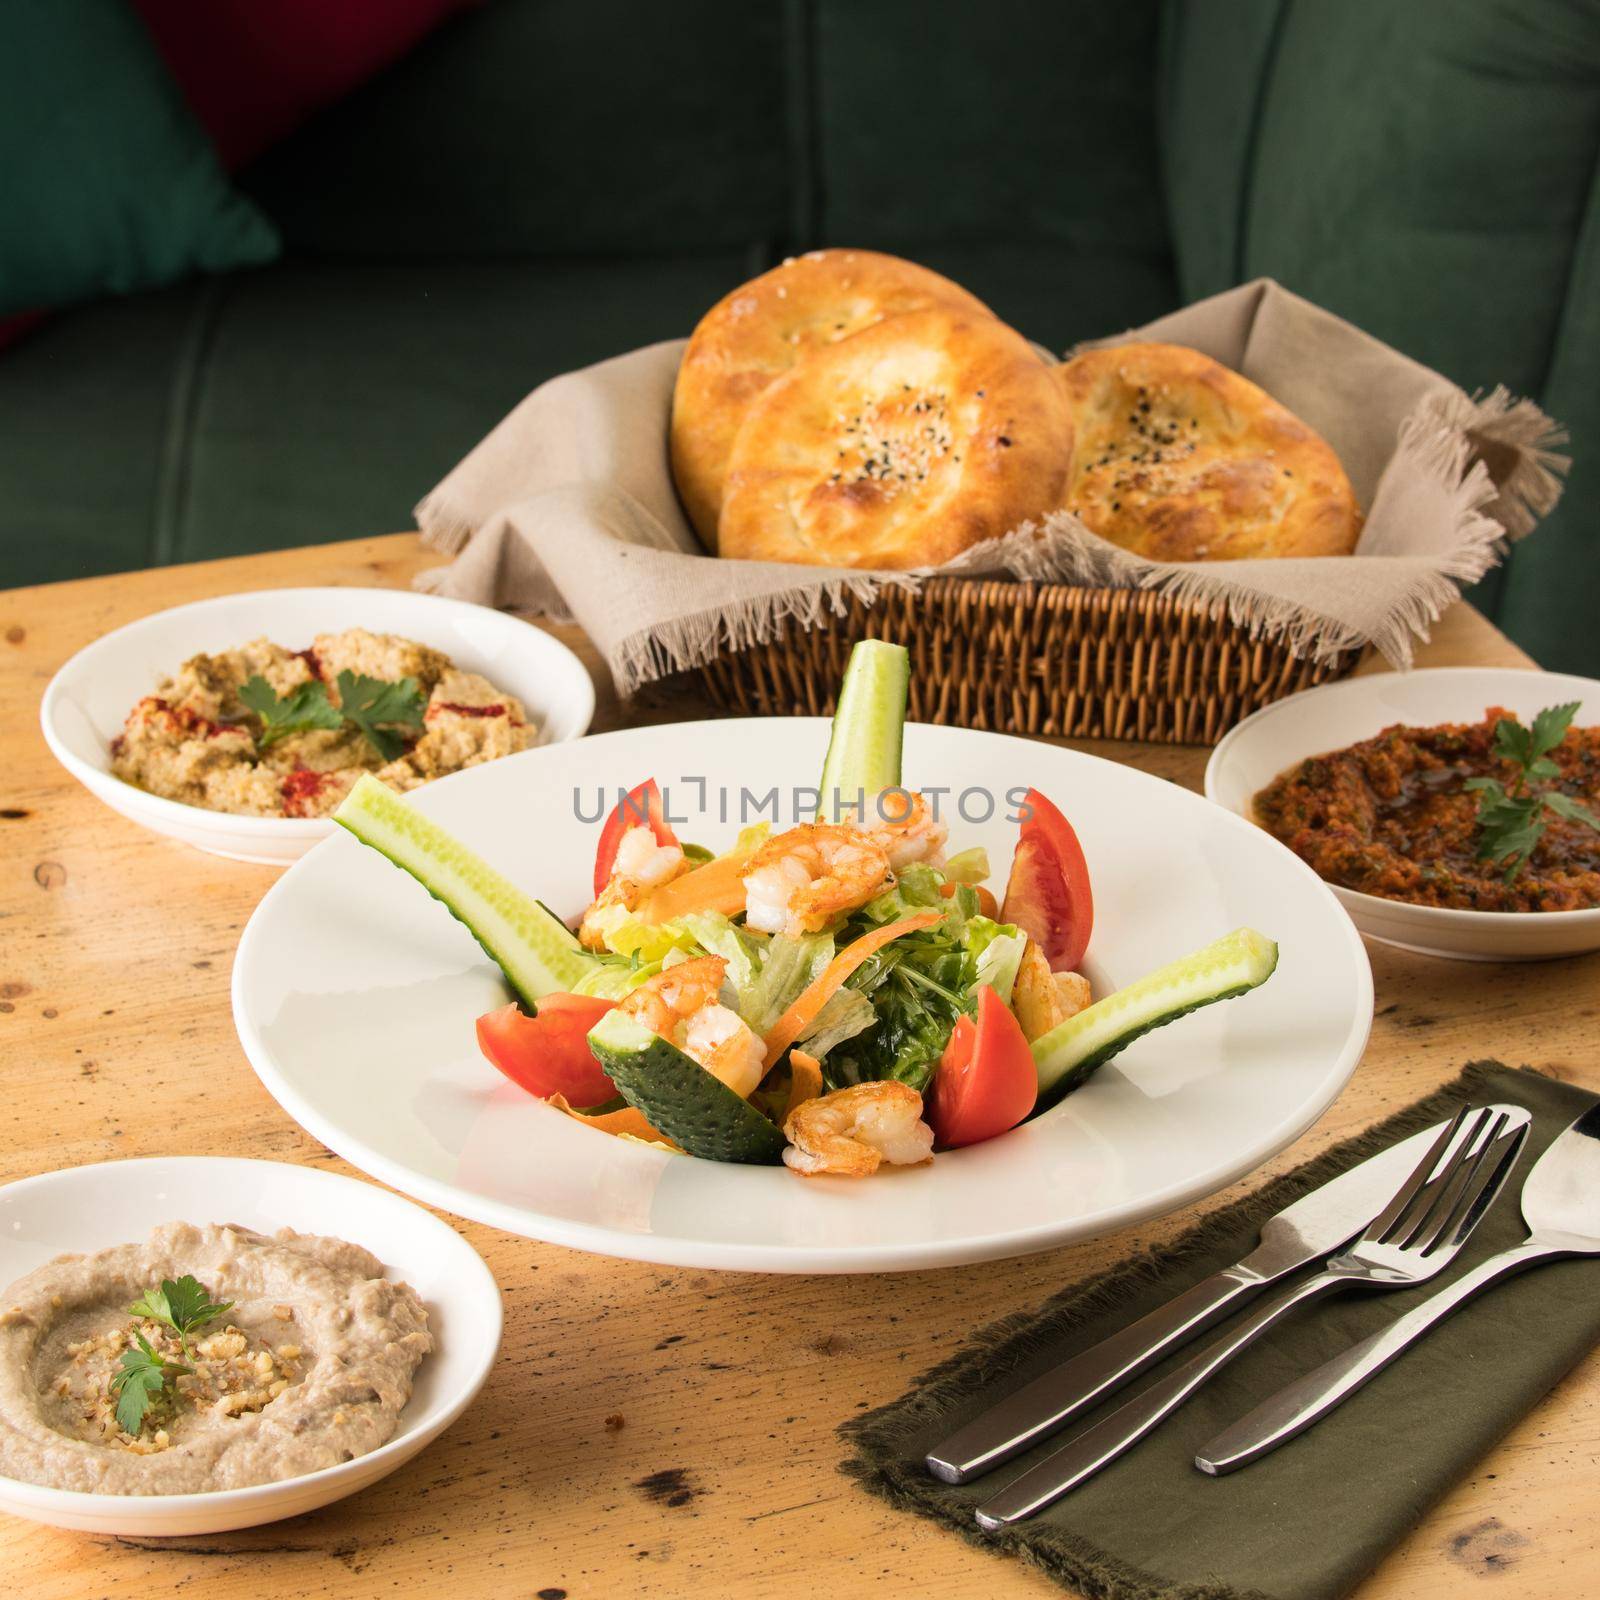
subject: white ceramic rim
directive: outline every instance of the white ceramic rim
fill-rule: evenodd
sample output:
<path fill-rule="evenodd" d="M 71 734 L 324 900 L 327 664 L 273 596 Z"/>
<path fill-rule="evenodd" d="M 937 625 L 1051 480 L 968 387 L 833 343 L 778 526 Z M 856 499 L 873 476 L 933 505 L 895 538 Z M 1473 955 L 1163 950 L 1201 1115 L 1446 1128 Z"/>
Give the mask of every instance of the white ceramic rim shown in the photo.
<path fill-rule="evenodd" d="M 1459 927 L 1466 918 L 1473 928 L 1489 933 L 1502 929 L 1525 929 L 1534 915 L 1542 927 L 1579 929 L 1600 922 L 1600 908 L 1526 913 L 1429 906 L 1389 899 L 1340 886 L 1329 885 L 1341 900 L 1348 901 L 1353 909 L 1386 918 L 1394 916 L 1396 907 L 1404 907 L 1409 922 L 1414 916 L 1421 934 L 1429 924 L 1436 928 Z M 1205 769 L 1204 797 L 1255 828 L 1259 826 L 1217 797 L 1221 777 L 1231 750 L 1252 728 L 1312 696 L 1327 697 L 1364 684 L 1367 678 L 1346 679 L 1300 691 L 1267 705 L 1236 724 L 1214 748 Z M 1578 679 L 1579 675 L 1530 672 L 1526 669 L 1461 666 L 1419 669 L 1399 675 L 1403 680 L 1480 674 L 1500 671 L 1528 676 Z"/>
<path fill-rule="evenodd" d="M 271 818 L 222 813 L 176 801 L 124 784 L 112 775 L 90 765 L 69 749 L 56 730 L 56 706 L 71 675 L 93 668 L 94 657 L 125 636 L 190 612 L 255 596 L 271 600 L 348 595 L 357 616 L 362 598 L 381 595 L 388 602 L 398 593 L 436 607 L 502 616 L 508 622 L 520 621 L 504 613 L 457 599 L 409 590 L 329 585 L 240 591 L 189 602 L 147 615 L 112 630 L 79 649 L 54 673 L 43 695 L 40 708 L 41 731 L 52 754 L 70 774 L 93 793 L 114 782 L 137 798 L 130 805 L 152 817 L 198 832 L 224 833 L 264 841 L 294 839 L 321 840 L 332 826 L 327 818 Z M 595 705 L 594 684 L 571 648 L 541 630 L 536 630 L 553 648 L 568 655 L 578 668 L 573 738 L 583 737 L 592 720 Z"/>
<path fill-rule="evenodd" d="M 504 1324 L 503 1301 L 498 1283 L 478 1252 L 452 1228 L 401 1194 L 385 1192 L 389 1200 L 416 1213 L 422 1224 L 446 1237 L 463 1256 L 463 1271 L 475 1272 L 488 1287 L 497 1318 L 489 1355 L 462 1391 L 425 1430 L 420 1444 L 415 1431 L 391 1438 L 382 1445 L 350 1461 L 287 1478 L 235 1489 L 159 1495 L 108 1495 L 43 1486 L 0 1474 L 6 1496 L 41 1511 L 84 1514 L 113 1502 L 119 1505 L 149 1504 L 167 1510 L 268 1507 L 291 1485 L 335 1484 L 349 1477 L 371 1482 L 373 1465 L 394 1456 L 416 1454 L 460 1418 L 481 1391 L 498 1357 Z M 261 1161 L 247 1157 L 196 1156 L 132 1157 L 111 1163 L 89 1163 L 83 1165 L 132 1167 L 177 1161 L 236 1163 L 283 1167 L 335 1189 L 361 1180 L 294 1163 Z M 29 1176 L 0 1187 L 2 1191 L 48 1186 L 83 1166 Z"/>
<path fill-rule="evenodd" d="M 529 1233 L 529 1212 L 415 1171 L 386 1156 L 314 1109 L 280 1071 L 246 1011 L 242 976 L 263 921 L 258 913 L 295 883 L 293 868 L 268 889 L 241 935 L 235 955 L 231 988 L 235 1026 L 246 1056 L 268 1091 L 298 1124 L 353 1165 L 391 1187 L 445 1211 L 523 1237 L 626 1260 L 699 1269 L 793 1274 L 904 1271 L 969 1264 L 1038 1253 L 1172 1212 L 1222 1190 L 1280 1152 L 1318 1121 L 1353 1076 L 1371 1034 L 1374 994 L 1370 962 L 1360 932 L 1329 886 L 1292 852 L 1226 807 L 1213 808 L 1227 823 L 1272 846 L 1325 897 L 1350 948 L 1357 981 L 1351 1030 L 1325 1077 L 1294 1116 L 1192 1179 L 1153 1191 L 1099 1214 L 1088 1228 L 1077 1218 L 957 1240 L 850 1249 L 786 1245 L 778 1262 L 771 1246 L 707 1241 L 644 1233 L 622 1236 L 609 1227 L 539 1214 L 540 1232 Z M 673 726 L 690 743 L 698 730 L 745 722 L 826 725 L 826 718 L 712 719 Z M 586 738 L 586 745 L 628 741 L 631 729 Z M 1210 804 L 1192 791 L 1171 785 L 1181 804 Z M 1037 742 L 983 730 L 983 736 L 1033 748 Z M 301 867 L 325 847 L 320 845 L 295 865 Z M 466 774 L 453 774 L 434 785 L 450 784 Z"/>

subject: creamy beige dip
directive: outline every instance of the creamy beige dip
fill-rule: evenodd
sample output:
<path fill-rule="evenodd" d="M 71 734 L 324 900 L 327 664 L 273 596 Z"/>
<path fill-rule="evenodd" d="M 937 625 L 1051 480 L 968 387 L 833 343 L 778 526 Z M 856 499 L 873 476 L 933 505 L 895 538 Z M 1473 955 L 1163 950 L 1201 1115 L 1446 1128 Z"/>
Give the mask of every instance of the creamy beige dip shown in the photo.
<path fill-rule="evenodd" d="M 271 1238 L 241 1227 L 171 1223 L 156 1229 L 147 1242 L 56 1258 L 10 1286 L 0 1298 L 0 1474 L 42 1485 L 101 1493 L 139 1495 L 201 1492 L 283 1480 L 353 1459 L 388 1441 L 411 1394 L 414 1371 L 434 1345 L 423 1304 L 410 1287 L 385 1280 L 383 1264 L 358 1245 L 284 1230 Z M 215 1300 L 236 1302 L 223 1318 L 190 1335 L 195 1372 L 177 1379 L 177 1396 L 154 1407 L 135 1436 L 119 1429 L 109 1396 L 109 1378 L 135 1326 L 169 1358 L 179 1356 L 175 1337 L 152 1321 L 130 1318 L 128 1307 L 147 1289 L 188 1273 L 200 1280 Z"/>
<path fill-rule="evenodd" d="M 480 675 L 458 669 L 444 653 L 404 638 L 357 629 L 317 636 L 308 650 L 293 652 L 264 638 L 219 654 L 194 656 L 133 707 L 112 747 L 112 772 L 122 780 L 160 796 L 215 811 L 257 816 L 313 817 L 331 814 L 365 770 L 403 793 L 431 779 L 526 749 L 538 738 L 522 704 Z M 356 729 L 314 730 L 288 735 L 262 748 L 260 719 L 239 698 L 239 689 L 254 675 L 264 678 L 280 698 L 319 678 L 337 707 L 337 677 L 344 670 L 391 683 L 413 677 L 426 700 L 423 731 L 399 757 L 386 763 Z"/>

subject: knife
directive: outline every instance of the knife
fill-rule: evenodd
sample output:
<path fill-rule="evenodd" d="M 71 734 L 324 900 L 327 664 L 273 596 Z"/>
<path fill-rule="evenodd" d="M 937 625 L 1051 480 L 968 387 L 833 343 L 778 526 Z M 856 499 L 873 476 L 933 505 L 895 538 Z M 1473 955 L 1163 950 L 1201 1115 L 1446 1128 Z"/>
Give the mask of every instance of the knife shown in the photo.
<path fill-rule="evenodd" d="M 1271 1284 L 1328 1255 L 1360 1234 L 1384 1207 L 1445 1126 L 1442 1121 L 1366 1159 L 1278 1212 L 1262 1226 L 1259 1246 L 1234 1265 L 1214 1274 L 1095 1346 L 1043 1373 L 946 1438 L 926 1455 L 925 1464 L 930 1474 L 954 1485 L 971 1481 L 1025 1451 L 1116 1391 L 1159 1360 L 1225 1318 Z"/>

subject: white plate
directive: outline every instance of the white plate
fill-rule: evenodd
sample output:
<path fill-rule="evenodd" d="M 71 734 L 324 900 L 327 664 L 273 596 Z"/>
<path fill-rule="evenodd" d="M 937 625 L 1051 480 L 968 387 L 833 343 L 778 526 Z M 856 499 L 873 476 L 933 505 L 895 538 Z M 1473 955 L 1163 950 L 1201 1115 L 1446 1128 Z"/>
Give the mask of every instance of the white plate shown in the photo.
<path fill-rule="evenodd" d="M 1311 756 L 1327 753 L 1374 736 L 1396 722 L 1418 726 L 1480 721 L 1488 707 L 1501 706 L 1527 722 L 1545 706 L 1578 700 L 1578 726 L 1600 723 L 1600 682 L 1579 677 L 1510 669 L 1442 668 L 1363 676 L 1305 691 L 1274 703 L 1240 722 L 1215 748 L 1206 770 L 1205 791 L 1209 799 L 1242 817 L 1251 818 L 1253 796 L 1286 769 Z M 1534 960 L 1600 950 L 1600 909 L 1541 913 L 1492 912 L 1417 906 L 1335 886 L 1334 891 L 1362 932 L 1376 939 L 1424 954 L 1478 960 Z"/>
<path fill-rule="evenodd" d="M 364 1182 L 306 1167 L 248 1159 L 177 1157 L 118 1161 L 73 1168 L 17 1181 L 0 1188 L 0 1289 L 63 1252 L 88 1252 L 141 1239 L 165 1222 L 236 1223 L 268 1234 L 282 1227 L 338 1237 L 368 1248 L 386 1264 L 391 1278 L 407 1282 L 423 1297 L 439 1347 L 419 1366 L 414 1394 L 400 1415 L 397 1434 L 380 1448 L 349 1462 L 277 1483 L 195 1494 L 125 1496 L 54 1489 L 0 1476 L 0 1509 L 28 1519 L 91 1533 L 146 1537 L 192 1535 L 253 1526 L 306 1512 L 361 1490 L 407 1462 L 455 1420 L 479 1392 L 499 1349 L 502 1315 L 499 1291 L 483 1260 L 451 1227 L 403 1199 Z"/>
<path fill-rule="evenodd" d="M 468 934 L 406 876 L 348 835 L 325 842 L 270 890 L 245 930 L 232 976 L 236 1026 L 255 1070 L 293 1118 L 358 1166 L 432 1203 L 519 1234 L 613 1255 L 695 1267 L 802 1272 L 878 1271 L 974 1261 L 1045 1249 L 1183 1205 L 1236 1179 L 1303 1131 L 1341 1090 L 1362 1051 L 1371 1021 L 1371 972 L 1355 929 L 1311 870 L 1258 830 L 1165 781 L 1092 757 L 996 734 L 914 724 L 905 734 L 907 783 L 1004 793 L 1036 784 L 1072 817 L 1092 867 L 1097 915 L 1089 969 L 1101 993 L 1248 922 L 1281 940 L 1281 967 L 1261 990 L 1149 1035 L 1057 1108 L 999 1139 L 865 1181 L 797 1178 L 786 1169 L 713 1164 L 609 1138 L 580 1126 L 506 1082 L 476 1053 L 473 1018 L 507 998 L 500 976 Z M 597 827 L 574 820 L 574 788 L 594 816 L 597 792 L 657 776 L 675 813 L 696 812 L 687 778 L 705 778 L 707 810 L 680 831 L 716 847 L 731 842 L 736 822 L 719 817 L 719 786 L 784 792 L 815 783 L 829 732 L 825 720 L 795 718 L 694 723 L 591 737 L 568 749 L 529 752 L 431 784 L 415 802 L 565 915 L 586 904 Z M 989 823 L 953 825 L 952 846 L 986 845 L 1003 883 L 1016 833 L 1003 804 Z"/>
<path fill-rule="evenodd" d="M 254 591 L 195 602 L 137 620 L 102 637 L 66 661 L 47 687 L 41 707 L 42 731 L 54 756 L 108 806 L 143 826 L 219 855 L 275 866 L 293 861 L 335 830 L 329 820 L 245 817 L 213 812 L 147 793 L 112 776 L 110 746 L 134 703 L 196 653 L 226 650 L 263 636 L 290 649 L 307 647 L 316 634 L 356 627 L 397 634 L 444 651 L 462 668 L 477 672 L 522 701 L 540 728 L 540 744 L 553 744 L 582 737 L 594 712 L 594 690 L 586 669 L 571 650 L 538 628 L 486 607 L 414 591 L 330 587 Z"/>

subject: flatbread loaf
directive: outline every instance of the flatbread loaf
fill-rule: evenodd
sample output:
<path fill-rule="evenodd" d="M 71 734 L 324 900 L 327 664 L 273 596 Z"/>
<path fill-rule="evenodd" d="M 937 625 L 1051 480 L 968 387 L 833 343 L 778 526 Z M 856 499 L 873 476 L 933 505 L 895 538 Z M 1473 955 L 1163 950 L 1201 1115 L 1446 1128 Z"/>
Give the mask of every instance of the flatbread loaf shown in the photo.
<path fill-rule="evenodd" d="M 752 401 L 732 447 L 720 520 L 720 551 L 725 557 L 900 570 L 943 563 L 974 545 L 1061 506 L 1071 467 L 1072 425 L 1064 391 L 1048 365 L 1018 333 L 987 314 L 940 308 L 895 316 L 812 353 Z"/>
<path fill-rule="evenodd" d="M 907 261 L 865 250 L 819 250 L 787 261 L 730 293 L 707 313 L 696 328 L 681 363 L 674 394 L 670 433 L 672 466 L 679 494 L 702 542 L 715 553 L 724 476 L 735 435 L 753 398 L 813 349 L 826 346 L 889 317 L 941 304 L 977 315 L 989 315 L 983 304 L 948 279 Z"/>
<path fill-rule="evenodd" d="M 1158 343 L 1138 343 L 1085 352 L 1056 370 L 1072 409 L 1078 447 L 1066 505 L 1096 534 L 1152 560 L 1179 561 L 1351 554 L 1364 521 L 1339 458 L 1317 433 L 1247 378 L 1192 349 Z"/>

